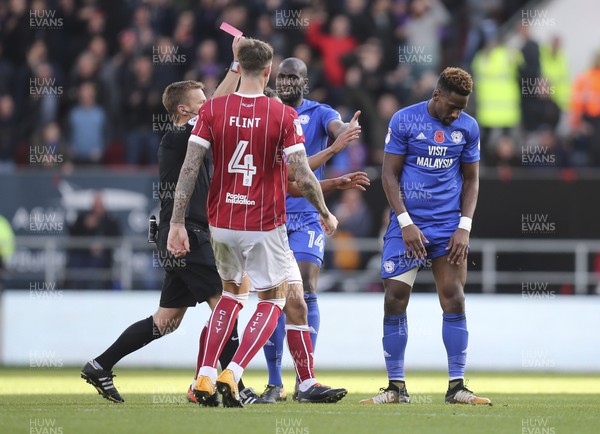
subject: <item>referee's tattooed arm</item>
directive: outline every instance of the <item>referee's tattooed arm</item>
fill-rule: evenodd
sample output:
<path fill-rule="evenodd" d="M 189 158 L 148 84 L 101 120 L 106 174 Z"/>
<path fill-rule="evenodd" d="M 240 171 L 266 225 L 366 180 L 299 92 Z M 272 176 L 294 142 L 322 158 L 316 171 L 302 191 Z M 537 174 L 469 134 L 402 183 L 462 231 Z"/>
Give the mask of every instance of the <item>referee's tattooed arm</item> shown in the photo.
<path fill-rule="evenodd" d="M 175 192 L 175 197 L 171 223 L 183 224 L 185 221 L 185 211 L 194 189 L 200 166 L 208 149 L 193 142 L 188 142 L 187 152 L 179 177 Z"/>

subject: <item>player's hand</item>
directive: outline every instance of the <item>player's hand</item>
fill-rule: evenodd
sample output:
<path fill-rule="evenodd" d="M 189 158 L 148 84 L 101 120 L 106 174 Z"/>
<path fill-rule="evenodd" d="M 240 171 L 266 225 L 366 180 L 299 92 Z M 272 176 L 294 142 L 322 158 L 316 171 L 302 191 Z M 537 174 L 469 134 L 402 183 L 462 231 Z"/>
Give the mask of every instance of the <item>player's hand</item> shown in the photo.
<path fill-rule="evenodd" d="M 359 138 L 361 131 L 361 126 L 355 126 L 346 129 L 345 131 L 340 134 L 329 148 L 335 155 L 345 149 L 350 142 Z"/>
<path fill-rule="evenodd" d="M 356 111 L 353 117 L 349 123 L 349 129 L 357 127 L 361 127 L 360 126 L 358 119 L 361 113 L 361 111 L 359 110 L 357 111 Z"/>
<path fill-rule="evenodd" d="M 178 223 L 171 223 L 167 241 L 167 250 L 177 258 L 183 257 L 190 252 L 190 246 L 187 231 L 184 224 Z"/>
<path fill-rule="evenodd" d="M 232 44 L 233 60 L 238 60 L 239 43 L 244 37 L 245 36 L 242 35 L 234 37 Z"/>
<path fill-rule="evenodd" d="M 341 190 L 346 190 L 355 188 L 362 191 L 366 191 L 366 187 L 370 186 L 370 180 L 366 172 L 359 172 L 361 171 L 347 174 L 333 179 L 336 189 Z"/>
<path fill-rule="evenodd" d="M 451 237 L 448 245 L 445 250 L 450 250 L 449 255 L 448 253 L 447 261 L 454 265 L 460 265 L 462 262 L 467 260 L 468 253 L 469 239 L 469 231 L 464 229 L 458 228 Z"/>
<path fill-rule="evenodd" d="M 406 257 L 409 258 L 413 257 L 417 259 L 423 259 L 427 256 L 427 252 L 424 246 L 424 243 L 429 243 L 420 229 L 414 224 L 411 224 L 402 228 L 402 236 L 406 250 Z"/>
<path fill-rule="evenodd" d="M 338 221 L 336 217 L 331 213 L 330 213 L 325 217 L 322 215 L 319 216 L 320 222 L 326 235 L 331 235 L 336 230 L 338 225 Z"/>

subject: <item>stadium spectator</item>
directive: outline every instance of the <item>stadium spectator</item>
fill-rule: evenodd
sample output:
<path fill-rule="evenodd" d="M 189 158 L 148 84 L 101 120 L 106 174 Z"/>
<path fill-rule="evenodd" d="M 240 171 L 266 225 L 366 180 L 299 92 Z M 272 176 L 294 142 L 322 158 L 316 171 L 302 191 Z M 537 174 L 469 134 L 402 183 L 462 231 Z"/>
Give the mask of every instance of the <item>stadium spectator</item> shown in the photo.
<path fill-rule="evenodd" d="M 0 96 L 0 173 L 13 172 L 15 165 L 15 158 L 21 134 L 15 111 L 14 100 L 10 94 L 5 94 Z"/>
<path fill-rule="evenodd" d="M 340 198 L 332 207 L 333 211 L 338 219 L 339 224 L 334 239 L 338 240 L 342 240 L 352 245 L 355 238 L 361 238 L 370 236 L 372 228 L 372 215 L 360 191 L 353 189 L 342 191 Z M 362 266 L 364 260 L 361 256 L 360 249 L 354 244 L 352 247 L 336 249 L 333 258 L 334 266 L 339 269 L 357 269 Z"/>
<path fill-rule="evenodd" d="M 55 122 L 46 124 L 41 134 L 41 140 L 35 140 L 34 143 L 40 143 L 42 148 L 49 156 L 48 161 L 43 162 L 46 167 L 54 167 L 58 164 L 60 164 L 64 174 L 70 172 L 72 168 L 71 162 L 67 160 L 67 147 L 63 140 L 63 137 L 60 126 Z"/>
<path fill-rule="evenodd" d="M 548 80 L 548 84 L 550 87 L 550 96 L 555 103 L 563 112 L 568 111 L 570 98 L 570 88 L 569 65 L 564 51 L 562 47 L 561 39 L 558 35 L 554 35 L 549 44 L 544 44 L 540 45 L 540 58 L 542 77 Z"/>
<path fill-rule="evenodd" d="M 340 88 L 344 83 L 345 68 L 341 61 L 342 56 L 354 50 L 357 45 L 357 40 L 350 34 L 350 23 L 348 18 L 344 15 L 336 15 L 331 20 L 329 33 L 324 33 L 324 16 L 321 14 L 314 14 L 309 18 L 310 23 L 306 31 L 306 42 L 311 46 L 319 51 L 323 60 L 323 70 L 324 76 L 328 83 L 335 88 Z"/>
<path fill-rule="evenodd" d="M 400 48 L 400 53 L 406 57 L 400 58 L 410 62 L 413 77 L 418 78 L 422 74 L 429 71 L 437 72 L 441 58 L 441 46 L 440 41 L 443 29 L 448 24 L 450 17 L 444 5 L 439 0 L 413 0 L 410 4 L 410 14 L 406 23 L 404 31 L 406 36 L 405 45 Z"/>
<path fill-rule="evenodd" d="M 139 51 L 138 46 L 137 37 L 134 31 L 130 30 L 124 30 L 118 36 L 118 49 L 114 55 L 112 55 L 106 65 L 106 69 L 102 75 L 106 78 L 110 95 L 109 104 L 109 114 L 116 138 L 122 140 L 126 133 L 127 127 L 123 114 L 124 95 L 121 90 L 127 87 L 135 57 Z"/>
<path fill-rule="evenodd" d="M 369 37 L 373 36 L 372 22 L 368 13 L 368 0 L 345 0 L 345 11 L 350 21 L 351 33 L 356 39 L 358 43 L 364 43 Z"/>
<path fill-rule="evenodd" d="M 66 96 L 70 105 L 77 104 L 79 89 L 82 83 L 87 82 L 92 83 L 96 91 L 96 99 L 98 104 L 104 108 L 107 108 L 107 92 L 103 82 L 100 78 L 100 65 L 99 60 L 94 54 L 89 51 L 83 51 L 78 58 L 74 69 L 69 80 L 69 89 Z"/>
<path fill-rule="evenodd" d="M 361 87 L 363 88 L 376 99 L 385 91 L 385 80 L 384 82 L 385 66 L 384 62 L 385 56 L 385 51 L 380 39 L 374 38 L 369 38 L 363 45 L 359 46 L 356 51 L 358 63 L 362 72 L 362 80 Z"/>
<path fill-rule="evenodd" d="M 3 18 L 3 24 L 1 30 L 2 38 L 2 43 L 4 47 L 3 55 L 11 62 L 15 65 L 21 65 L 25 63 L 27 50 L 33 44 L 36 34 L 30 30 L 30 14 L 27 0 L 13 0 L 3 6 L 8 8 L 7 14 Z"/>
<path fill-rule="evenodd" d="M 126 146 L 125 155 L 125 163 L 137 165 L 144 163 L 149 164 L 156 164 L 158 146 L 160 138 L 153 130 L 153 122 L 162 111 L 160 103 L 160 94 L 157 87 L 154 71 L 154 66 L 149 56 L 139 56 L 133 62 L 133 72 L 125 82 L 121 89 L 122 101 L 122 111 L 126 129 L 125 142 Z"/>
<path fill-rule="evenodd" d="M 181 75 L 182 71 L 189 66 L 191 59 L 179 46 L 175 45 L 170 37 L 161 36 L 156 39 L 156 43 L 153 45 L 152 56 L 152 62 L 154 74 L 154 81 L 153 85 L 164 89 L 169 83 L 176 82 Z"/>
<path fill-rule="evenodd" d="M 143 3 L 139 3 L 135 8 L 133 12 L 132 21 L 130 29 L 136 34 L 138 43 L 139 50 L 143 53 L 151 53 L 153 45 L 157 36 L 155 31 L 152 26 L 150 5 Z"/>
<path fill-rule="evenodd" d="M 381 164 L 383 161 L 383 152 L 384 142 L 388 124 L 393 115 L 400 109 L 400 103 L 394 94 L 390 93 L 386 93 L 381 96 L 377 102 L 377 113 L 379 115 L 375 121 L 370 123 L 368 138 L 369 138 L 367 142 L 370 143 L 371 153 L 371 162 L 375 164 Z"/>
<path fill-rule="evenodd" d="M 30 82 L 29 88 L 30 96 L 27 108 L 28 118 L 32 118 L 30 122 L 32 126 L 31 132 L 38 133 L 47 123 L 58 121 L 60 105 L 60 101 L 64 94 L 65 88 L 58 79 L 53 66 L 47 62 L 42 62 L 35 67 L 35 75 Z"/>
<path fill-rule="evenodd" d="M 3 41 L 0 40 L 0 95 L 8 94 L 14 90 L 16 77 L 16 69 L 13 63 L 9 59 L 4 56 L 5 53 Z"/>
<path fill-rule="evenodd" d="M 514 140 L 511 136 L 503 135 L 498 139 L 498 143 L 494 146 L 495 152 L 490 161 L 491 164 L 499 168 L 506 168 L 517 167 L 521 165 L 520 155 Z"/>
<path fill-rule="evenodd" d="M 398 65 L 398 48 L 400 41 L 396 33 L 396 20 L 392 11 L 393 2 L 390 0 L 376 0 L 371 3 L 368 11 L 369 27 L 369 39 L 376 42 L 381 46 L 382 54 L 382 62 L 381 67 L 385 70 L 390 70 L 394 68 Z"/>
<path fill-rule="evenodd" d="M 107 213 L 102 193 L 96 192 L 93 198 L 92 208 L 88 211 L 81 212 L 73 225 L 69 227 L 69 236 L 75 239 L 80 237 L 91 238 L 83 242 L 89 247 L 78 247 L 71 250 L 69 254 L 69 269 L 73 271 L 73 275 L 67 275 L 66 287 L 74 289 L 120 289 L 120 284 L 118 280 L 113 278 L 113 248 L 106 243 L 107 239 L 113 240 L 121 235 L 120 223 Z"/>
<path fill-rule="evenodd" d="M 94 86 L 91 82 L 84 82 L 79 86 L 78 99 L 78 105 L 71 109 L 68 116 L 69 134 L 69 153 L 73 161 L 77 164 L 97 164 L 101 162 L 103 157 L 107 142 L 107 128 L 108 130 L 106 111 L 96 103 L 96 90 Z"/>
<path fill-rule="evenodd" d="M 485 44 L 484 48 L 475 55 L 472 65 L 473 78 L 477 84 L 474 94 L 475 98 L 477 118 L 481 129 L 481 136 L 482 156 L 485 161 L 494 152 L 489 143 L 494 143 L 500 135 L 515 135 L 521 120 L 520 96 L 521 92 L 518 68 L 522 62 L 522 58 L 519 52 L 512 50 L 498 41 L 498 35 L 491 35 Z"/>
<path fill-rule="evenodd" d="M 540 46 L 531 36 L 529 26 L 525 26 L 521 25 L 519 29 L 523 40 L 521 51 L 523 61 L 519 66 L 519 82 L 521 90 L 521 106 L 522 126 L 526 133 L 534 131 L 541 127 L 548 127 L 555 128 L 558 123 L 560 115 L 560 110 L 551 97 L 552 88 L 547 78 L 542 76 L 542 72 Z"/>
<path fill-rule="evenodd" d="M 586 151 L 589 156 L 589 160 L 585 162 L 596 166 L 600 166 L 600 49 L 594 55 L 592 66 L 589 69 L 575 78 L 572 86 L 571 105 L 571 125 L 573 132 L 577 147 Z"/>
<path fill-rule="evenodd" d="M 219 77 L 225 66 L 218 60 L 218 49 L 216 41 L 213 39 L 206 39 L 199 44 L 196 51 L 195 60 L 190 69 L 185 76 L 189 77 L 202 78 L 203 80 L 209 77 Z"/>
<path fill-rule="evenodd" d="M 183 75 L 189 67 L 193 60 L 194 56 L 194 51 L 196 47 L 196 42 L 194 38 L 194 14 L 190 11 L 184 11 L 179 16 L 176 23 L 172 38 L 173 44 L 176 47 L 178 55 L 185 56 L 185 61 L 177 64 L 179 76 Z"/>
<path fill-rule="evenodd" d="M 276 32 L 273 23 L 271 15 L 264 13 L 259 16 L 256 21 L 256 38 L 268 43 L 274 48 L 274 53 L 278 53 L 279 55 L 286 56 L 289 51 L 289 46 L 283 33 L 281 32 Z"/>

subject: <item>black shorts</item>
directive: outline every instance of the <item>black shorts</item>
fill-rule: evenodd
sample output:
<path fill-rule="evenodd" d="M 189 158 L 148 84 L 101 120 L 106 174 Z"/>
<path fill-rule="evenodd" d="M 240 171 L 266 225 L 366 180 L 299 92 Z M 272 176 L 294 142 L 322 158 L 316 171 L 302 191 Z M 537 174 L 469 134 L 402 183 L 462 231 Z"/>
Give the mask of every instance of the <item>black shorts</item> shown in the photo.
<path fill-rule="evenodd" d="M 165 275 L 161 292 L 160 307 L 168 308 L 191 307 L 204 302 L 210 298 L 221 293 L 222 289 L 221 280 L 216 268 L 214 256 L 209 236 L 208 228 L 186 223 L 186 227 L 190 243 L 190 252 L 183 258 L 176 258 L 169 253 L 166 248 L 169 226 L 161 227 L 158 232 L 157 244 L 159 260 L 165 271 Z"/>

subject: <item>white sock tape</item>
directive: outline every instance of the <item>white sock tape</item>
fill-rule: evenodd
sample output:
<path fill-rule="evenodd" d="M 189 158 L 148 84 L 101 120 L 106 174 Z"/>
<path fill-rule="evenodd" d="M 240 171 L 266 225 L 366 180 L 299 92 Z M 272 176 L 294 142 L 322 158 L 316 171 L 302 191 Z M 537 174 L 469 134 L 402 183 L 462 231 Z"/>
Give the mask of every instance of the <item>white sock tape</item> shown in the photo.
<path fill-rule="evenodd" d="M 248 299 L 249 293 L 234 294 L 230 292 L 226 291 L 223 291 L 222 294 L 223 297 L 228 297 L 237 301 L 243 307 Z"/>

